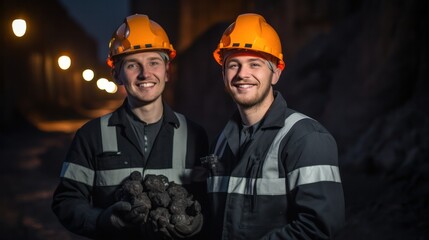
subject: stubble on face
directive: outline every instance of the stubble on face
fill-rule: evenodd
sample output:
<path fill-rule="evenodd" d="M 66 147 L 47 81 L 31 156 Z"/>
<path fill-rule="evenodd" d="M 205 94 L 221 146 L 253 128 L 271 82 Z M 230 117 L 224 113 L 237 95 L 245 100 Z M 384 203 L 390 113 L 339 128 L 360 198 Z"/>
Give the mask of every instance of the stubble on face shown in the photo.
<path fill-rule="evenodd" d="M 230 87 L 225 86 L 225 90 L 230 94 L 235 103 L 243 109 L 250 109 L 262 104 L 265 100 L 266 99 L 272 94 L 271 85 L 267 84 L 269 85 L 258 85 L 257 87 L 259 88 L 257 92 L 253 93 L 245 94 L 238 93 L 234 91 L 232 91 Z"/>

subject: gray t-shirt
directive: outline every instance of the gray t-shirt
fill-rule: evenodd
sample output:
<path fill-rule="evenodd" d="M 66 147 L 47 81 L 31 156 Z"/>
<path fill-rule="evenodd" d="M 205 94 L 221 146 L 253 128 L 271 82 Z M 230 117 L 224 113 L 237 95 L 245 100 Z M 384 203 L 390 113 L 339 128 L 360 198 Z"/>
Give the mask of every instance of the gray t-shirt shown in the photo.
<path fill-rule="evenodd" d="M 127 116 L 136 135 L 139 142 L 139 145 L 143 153 L 146 158 L 148 157 L 151 151 L 153 144 L 162 124 L 163 117 L 157 122 L 149 124 L 145 123 L 145 122 L 140 120 L 132 111 L 127 111 Z"/>

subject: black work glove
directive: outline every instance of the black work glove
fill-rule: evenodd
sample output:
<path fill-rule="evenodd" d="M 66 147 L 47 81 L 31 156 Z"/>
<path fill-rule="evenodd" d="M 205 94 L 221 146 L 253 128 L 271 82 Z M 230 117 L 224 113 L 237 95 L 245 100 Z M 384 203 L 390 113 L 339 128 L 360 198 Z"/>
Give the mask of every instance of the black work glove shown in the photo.
<path fill-rule="evenodd" d="M 126 221 L 137 225 L 139 224 L 146 223 L 149 214 L 149 210 L 146 206 L 140 205 L 142 206 L 133 206 L 129 213 L 126 213 L 123 218 Z"/>
<path fill-rule="evenodd" d="M 198 213 L 193 219 L 190 225 L 187 225 L 179 223 L 174 225 L 170 224 L 168 224 L 165 228 L 161 228 L 158 230 L 164 234 L 164 235 L 170 239 L 181 239 L 191 237 L 195 235 L 201 231 L 203 224 L 203 217 L 201 213 Z"/>
<path fill-rule="evenodd" d="M 101 213 L 98 218 L 97 223 L 97 227 L 109 232 L 116 231 L 126 228 L 130 226 L 130 224 L 124 220 L 124 216 L 130 212 L 132 207 L 130 203 L 123 201 L 119 201 L 109 207 L 103 211 Z"/>

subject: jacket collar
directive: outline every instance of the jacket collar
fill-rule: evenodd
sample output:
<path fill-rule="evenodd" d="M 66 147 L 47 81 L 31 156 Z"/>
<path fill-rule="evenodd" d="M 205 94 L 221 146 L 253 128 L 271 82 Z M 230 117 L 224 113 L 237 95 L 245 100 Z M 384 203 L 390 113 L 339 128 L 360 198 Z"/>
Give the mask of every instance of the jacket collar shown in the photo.
<path fill-rule="evenodd" d="M 279 91 L 274 91 L 274 100 L 272 104 L 262 119 L 260 123 L 260 129 L 265 130 L 263 129 L 276 128 L 280 128 L 284 126 L 284 120 L 287 116 L 287 106 L 286 102 L 282 96 Z M 232 117 L 227 123 L 223 131 L 223 132 L 228 140 L 228 143 L 234 155 L 238 155 L 237 154 L 239 147 L 239 133 L 241 126 L 242 121 L 239 113 L 237 109 Z"/>
<path fill-rule="evenodd" d="M 127 116 L 125 115 L 129 114 L 133 114 L 132 113 L 128 106 L 127 99 L 125 99 L 122 105 L 117 109 L 113 112 L 108 124 L 110 126 L 116 125 L 120 125 L 125 126 L 124 122 L 125 123 L 128 123 Z M 163 121 L 164 123 L 168 123 L 174 127 L 177 128 L 181 125 L 180 124 L 178 119 L 169 105 L 164 102 L 163 103 Z"/>
<path fill-rule="evenodd" d="M 274 91 L 274 100 L 272 104 L 263 118 L 261 124 L 261 128 L 279 128 L 283 127 L 284 123 L 284 120 L 287 116 L 287 104 L 280 92 L 276 91 Z"/>
<path fill-rule="evenodd" d="M 262 119 L 260 123 L 262 129 L 269 128 L 279 128 L 283 127 L 284 123 L 284 119 L 285 119 L 287 114 L 285 110 L 287 109 L 287 104 L 285 100 L 282 96 L 280 92 L 276 91 L 274 91 L 274 100 L 270 107 Z M 233 115 L 231 120 L 235 124 L 239 127 L 242 121 L 239 113 L 237 109 Z"/>

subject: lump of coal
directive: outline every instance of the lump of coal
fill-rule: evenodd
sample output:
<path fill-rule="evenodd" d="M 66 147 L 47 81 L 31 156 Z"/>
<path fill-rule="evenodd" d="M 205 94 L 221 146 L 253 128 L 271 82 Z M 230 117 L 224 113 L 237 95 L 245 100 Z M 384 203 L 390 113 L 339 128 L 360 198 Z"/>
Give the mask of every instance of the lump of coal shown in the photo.
<path fill-rule="evenodd" d="M 150 174 L 145 177 L 144 183 L 145 189 L 148 193 L 148 195 L 154 207 L 162 207 L 167 208 L 170 203 L 171 199 L 169 195 L 166 191 L 169 185 L 169 182 L 167 177 L 163 175 L 154 175 Z"/>
<path fill-rule="evenodd" d="M 197 201 L 193 201 L 191 205 L 187 208 L 187 213 L 192 216 L 197 216 L 195 215 L 201 214 L 201 206 L 199 202 Z"/>
<path fill-rule="evenodd" d="M 148 195 L 150 200 L 154 206 L 155 207 L 162 207 L 167 208 L 170 203 L 171 199 L 167 192 L 148 192 Z"/>
<path fill-rule="evenodd" d="M 143 192 L 142 177 L 140 172 L 134 171 L 122 184 L 120 188 L 116 191 L 116 199 L 119 201 L 127 201 L 132 205 L 132 209 L 129 217 L 133 219 L 139 219 L 146 222 L 147 218 L 149 215 L 149 211 L 152 207 L 151 202 L 147 194 Z"/>
<path fill-rule="evenodd" d="M 143 192 L 143 186 L 141 182 L 142 178 L 141 173 L 136 171 L 135 171 L 125 180 L 124 181 L 121 186 L 117 191 L 116 193 L 116 197 L 118 201 L 125 201 L 130 202 L 133 206 L 133 203 L 139 194 Z"/>
<path fill-rule="evenodd" d="M 182 199 L 184 199 L 188 197 L 188 193 L 186 189 L 182 186 L 173 182 L 171 182 L 168 187 L 167 191 L 171 197 L 173 199 L 177 198 Z"/>
<path fill-rule="evenodd" d="M 144 181 L 144 186 L 147 191 L 158 192 L 165 192 L 168 186 L 169 186 L 169 182 L 167 177 L 163 175 L 159 175 L 147 174 Z"/>
<path fill-rule="evenodd" d="M 174 198 L 174 199 L 171 203 L 169 207 L 170 212 L 173 214 L 179 214 L 186 213 L 186 209 L 188 208 L 189 204 L 189 200 L 186 198 Z"/>
<path fill-rule="evenodd" d="M 131 211 L 131 219 L 144 219 L 143 223 L 150 222 L 153 226 L 155 231 L 159 231 L 164 233 L 174 229 L 181 231 L 185 235 L 197 232 L 201 229 L 202 221 L 201 206 L 183 186 L 169 181 L 168 177 L 161 175 L 147 174 L 143 180 L 140 172 L 137 171 L 132 173 L 123 183 L 117 193 L 117 200 L 130 202 L 133 207 Z M 135 223 L 140 223 L 143 221 L 131 221 Z"/>

